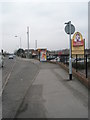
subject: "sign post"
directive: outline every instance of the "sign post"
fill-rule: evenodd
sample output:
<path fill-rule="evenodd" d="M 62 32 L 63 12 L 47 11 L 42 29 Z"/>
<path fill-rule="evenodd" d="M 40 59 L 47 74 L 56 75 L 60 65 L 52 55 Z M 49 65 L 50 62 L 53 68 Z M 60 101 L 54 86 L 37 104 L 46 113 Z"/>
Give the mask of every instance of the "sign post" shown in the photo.
<path fill-rule="evenodd" d="M 70 42 L 69 40 L 70 44 L 69 42 L 70 47 L 69 54 L 69 79 L 72 80 L 72 64 L 71 51 L 71 20 L 69 23 L 69 34 L 70 32 L 69 38 Z"/>
<path fill-rule="evenodd" d="M 69 79 L 72 80 L 72 61 L 71 48 L 71 33 L 72 35 L 75 31 L 75 27 L 71 24 L 71 21 L 67 22 L 69 23 L 64 23 L 68 25 L 65 26 L 65 31 L 68 35 L 69 33 Z"/>

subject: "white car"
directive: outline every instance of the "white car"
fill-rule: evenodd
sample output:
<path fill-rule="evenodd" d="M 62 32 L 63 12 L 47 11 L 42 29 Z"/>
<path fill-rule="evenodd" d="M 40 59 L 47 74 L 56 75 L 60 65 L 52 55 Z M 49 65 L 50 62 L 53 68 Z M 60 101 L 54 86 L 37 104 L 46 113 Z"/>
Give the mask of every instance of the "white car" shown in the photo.
<path fill-rule="evenodd" d="M 14 57 L 15 56 L 11 55 L 10 54 L 9 59 L 13 59 Z"/>
<path fill-rule="evenodd" d="M 4 59 L 3 61 L 4 58 L 1 54 L 0 56 L 0 67 L 3 67 L 4 63 Z"/>

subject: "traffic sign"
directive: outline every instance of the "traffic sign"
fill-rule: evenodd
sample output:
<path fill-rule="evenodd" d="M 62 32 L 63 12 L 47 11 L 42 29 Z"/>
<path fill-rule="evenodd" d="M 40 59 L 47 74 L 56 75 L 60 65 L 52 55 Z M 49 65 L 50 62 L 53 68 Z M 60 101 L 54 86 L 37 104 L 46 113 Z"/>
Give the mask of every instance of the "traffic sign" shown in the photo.
<path fill-rule="evenodd" d="M 69 25 L 68 23 L 65 27 L 65 32 L 68 34 L 70 34 Z M 75 31 L 75 29 L 74 25 L 71 24 L 71 33 L 72 35 Z"/>

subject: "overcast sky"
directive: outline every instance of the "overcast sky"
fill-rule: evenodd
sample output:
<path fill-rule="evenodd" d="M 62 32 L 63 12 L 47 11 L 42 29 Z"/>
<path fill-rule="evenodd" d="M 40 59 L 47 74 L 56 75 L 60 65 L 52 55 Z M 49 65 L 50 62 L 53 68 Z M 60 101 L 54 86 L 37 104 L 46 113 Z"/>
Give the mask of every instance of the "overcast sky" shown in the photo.
<path fill-rule="evenodd" d="M 27 48 L 27 26 L 29 26 L 30 30 L 30 48 L 35 48 L 35 40 L 37 40 L 37 47 L 40 48 L 46 48 L 49 50 L 55 50 L 69 48 L 69 37 L 65 32 L 64 30 L 65 26 L 64 22 L 72 21 L 72 23 L 75 27 L 75 32 L 79 32 L 82 34 L 86 41 L 86 48 L 88 45 L 88 1 L 85 0 L 77 2 L 64 2 L 57 0 L 52 0 L 54 1 L 48 0 L 49 1 L 45 0 L 37 0 L 37 2 L 34 0 L 35 1 L 30 0 L 25 2 L 20 2 L 20 0 L 14 0 L 14 2 L 12 2 L 4 0 L 3 2 L 0 2 L 0 19 L 0 27 L 0 35 L 2 35 L 2 37 L 0 37 L 0 41 L 1 41 L 2 41 L 2 45 L 1 47 L 1 42 L 0 43 L 0 47 L 4 49 L 5 51 L 12 52 L 20 47 L 20 36 L 21 38 L 21 45 L 23 49 Z M 19 37 L 15 37 L 16 34 Z"/>

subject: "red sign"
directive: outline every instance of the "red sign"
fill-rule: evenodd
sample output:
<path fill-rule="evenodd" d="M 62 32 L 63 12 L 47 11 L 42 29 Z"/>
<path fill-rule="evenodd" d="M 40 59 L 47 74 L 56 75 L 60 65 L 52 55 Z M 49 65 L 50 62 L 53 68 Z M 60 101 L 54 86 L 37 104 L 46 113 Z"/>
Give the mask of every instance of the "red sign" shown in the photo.
<path fill-rule="evenodd" d="M 83 46 L 84 45 L 84 41 L 83 40 L 81 41 L 76 41 L 78 42 L 73 41 L 73 45 L 74 47 L 79 46 Z"/>

